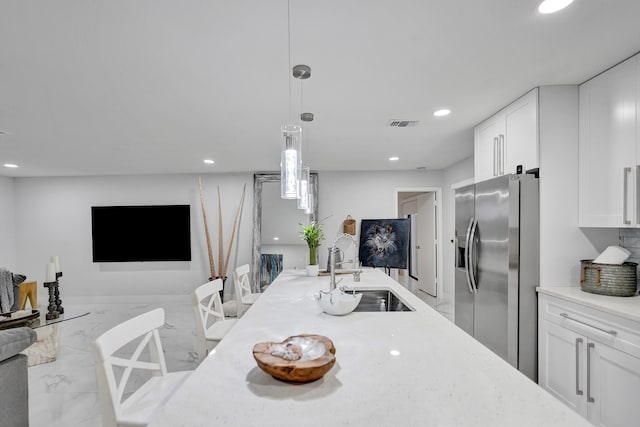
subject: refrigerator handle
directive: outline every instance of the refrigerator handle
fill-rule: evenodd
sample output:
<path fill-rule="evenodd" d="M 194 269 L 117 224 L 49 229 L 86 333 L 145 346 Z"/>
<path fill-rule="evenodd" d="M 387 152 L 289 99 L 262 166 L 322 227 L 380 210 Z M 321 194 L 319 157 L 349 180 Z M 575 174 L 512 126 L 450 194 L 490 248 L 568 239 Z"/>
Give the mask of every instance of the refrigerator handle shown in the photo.
<path fill-rule="evenodd" d="M 477 230 L 478 222 L 475 218 L 471 227 L 471 232 L 468 238 L 469 256 L 468 268 L 471 285 L 473 289 L 471 293 L 477 293 L 478 291 L 477 281 L 476 281 L 474 265 L 473 261 L 474 257 L 474 246 L 475 238 Z"/>
<path fill-rule="evenodd" d="M 474 218 L 472 217 L 469 222 L 466 235 L 465 245 L 464 258 L 465 266 L 465 270 L 469 292 L 474 294 L 471 281 L 469 249 L 470 247 L 470 238 L 472 227 L 474 222 Z"/>

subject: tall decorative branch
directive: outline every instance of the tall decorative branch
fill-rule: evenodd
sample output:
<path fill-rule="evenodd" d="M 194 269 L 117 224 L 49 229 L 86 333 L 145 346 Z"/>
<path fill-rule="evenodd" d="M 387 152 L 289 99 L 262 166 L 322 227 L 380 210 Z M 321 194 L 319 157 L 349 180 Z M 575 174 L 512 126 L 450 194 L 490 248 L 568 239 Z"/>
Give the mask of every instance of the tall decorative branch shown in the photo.
<path fill-rule="evenodd" d="M 201 206 L 203 218 L 205 233 L 207 245 L 208 255 L 210 270 L 211 279 L 214 279 L 216 276 L 215 271 L 214 258 L 211 243 L 210 233 L 209 232 L 205 206 L 204 201 L 201 177 L 198 177 L 200 196 Z"/>
<path fill-rule="evenodd" d="M 228 268 L 230 257 L 231 252 L 234 241 L 235 235 L 237 229 L 238 221 L 243 205 L 245 197 L 246 187 L 246 183 L 245 183 L 241 197 L 235 216 L 233 224 L 231 239 L 228 248 L 224 265 L 224 276 L 226 276 Z"/>
<path fill-rule="evenodd" d="M 221 203 L 219 186 L 217 187 L 218 193 L 218 209 L 219 213 L 218 218 L 219 218 L 218 225 L 219 249 L 218 254 L 219 252 L 218 265 L 218 270 L 222 278 L 226 277 L 226 271 L 223 275 L 223 235 L 222 214 Z"/>

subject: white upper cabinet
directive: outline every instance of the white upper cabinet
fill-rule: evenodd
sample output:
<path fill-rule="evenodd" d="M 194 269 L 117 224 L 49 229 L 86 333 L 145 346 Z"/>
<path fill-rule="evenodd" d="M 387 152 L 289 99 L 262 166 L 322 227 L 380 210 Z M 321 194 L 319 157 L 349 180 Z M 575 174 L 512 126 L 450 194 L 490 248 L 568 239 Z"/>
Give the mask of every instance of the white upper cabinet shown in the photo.
<path fill-rule="evenodd" d="M 580 128 L 579 151 L 579 227 L 640 227 L 640 213 L 636 205 L 640 164 L 640 153 L 638 137 L 638 88 L 640 77 L 639 56 L 635 56 L 580 86 Z"/>
<path fill-rule="evenodd" d="M 535 88 L 493 116 L 476 126 L 474 130 L 474 158 L 475 180 L 477 182 L 506 174 L 515 173 L 517 165 L 522 165 L 523 171 L 539 167 L 538 150 L 538 89 Z"/>

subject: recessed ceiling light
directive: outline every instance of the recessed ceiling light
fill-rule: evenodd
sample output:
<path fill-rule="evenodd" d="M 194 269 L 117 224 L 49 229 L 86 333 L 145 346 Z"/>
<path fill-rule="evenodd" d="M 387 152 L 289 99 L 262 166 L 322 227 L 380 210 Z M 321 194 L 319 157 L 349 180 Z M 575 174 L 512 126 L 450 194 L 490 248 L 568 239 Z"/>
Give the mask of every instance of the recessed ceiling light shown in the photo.
<path fill-rule="evenodd" d="M 388 160 L 391 161 L 398 161 L 399 159 L 400 158 L 396 156 L 392 156 L 391 158 L 390 156 Z"/>
<path fill-rule="evenodd" d="M 543 14 L 547 14 L 554 13 L 565 8 L 571 4 L 574 0 L 543 0 L 538 7 L 538 11 Z"/>
<path fill-rule="evenodd" d="M 390 355 L 395 356 L 399 356 L 400 354 L 401 353 L 397 350 L 391 350 L 390 353 Z"/>
<path fill-rule="evenodd" d="M 279 237 L 274 237 L 273 239 L 274 241 L 278 241 L 279 239 Z"/>
<path fill-rule="evenodd" d="M 214 160 L 210 159 L 205 159 L 204 162 L 206 164 L 214 164 L 215 162 Z"/>
<path fill-rule="evenodd" d="M 433 115 L 437 117 L 440 117 L 449 115 L 452 112 L 448 109 L 441 109 L 434 112 Z"/>
<path fill-rule="evenodd" d="M 11 168 L 18 168 L 18 165 L 14 164 L 6 163 L 5 162 L 4 167 Z"/>

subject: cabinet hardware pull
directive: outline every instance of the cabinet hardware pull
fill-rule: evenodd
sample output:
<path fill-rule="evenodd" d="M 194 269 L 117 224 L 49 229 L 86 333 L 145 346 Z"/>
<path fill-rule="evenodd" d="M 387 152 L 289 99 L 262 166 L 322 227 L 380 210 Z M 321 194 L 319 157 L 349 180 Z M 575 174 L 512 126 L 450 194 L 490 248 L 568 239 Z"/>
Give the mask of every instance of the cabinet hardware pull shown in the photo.
<path fill-rule="evenodd" d="M 617 331 L 613 330 L 606 330 L 601 328 L 571 317 L 566 313 L 560 313 L 560 316 L 567 319 L 581 324 L 597 330 L 611 335 L 616 336 L 617 335 Z"/>
<path fill-rule="evenodd" d="M 587 400 L 590 404 L 591 403 L 595 402 L 595 400 L 591 395 L 591 358 L 590 354 L 591 354 L 590 350 L 594 348 L 596 344 L 592 343 L 588 343 L 587 346 Z"/>
<path fill-rule="evenodd" d="M 493 143 L 493 177 L 498 176 L 498 138 L 494 136 Z"/>
<path fill-rule="evenodd" d="M 640 192 L 640 165 L 636 165 L 636 185 L 635 189 L 636 197 L 636 224 L 640 226 L 640 197 L 638 193 L 639 190 Z"/>
<path fill-rule="evenodd" d="M 576 370 L 576 395 L 583 395 L 583 391 L 579 388 L 579 352 L 580 350 L 579 345 L 583 342 L 583 338 L 576 338 L 575 345 Z"/>
<path fill-rule="evenodd" d="M 628 176 L 631 172 L 631 167 L 624 167 L 623 170 L 623 224 L 628 225 L 632 222 L 627 218 L 627 208 L 628 202 L 627 198 L 628 194 Z"/>
<path fill-rule="evenodd" d="M 504 165 L 505 161 L 504 146 L 504 135 L 500 133 L 499 138 L 499 157 L 500 163 L 499 161 L 500 166 L 499 171 L 499 175 L 504 175 Z"/>

